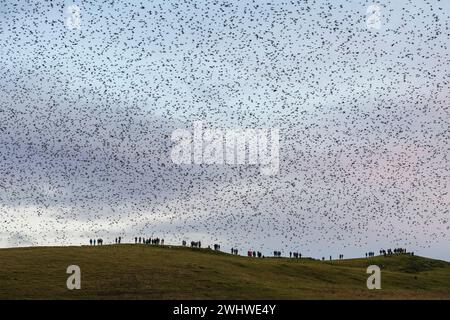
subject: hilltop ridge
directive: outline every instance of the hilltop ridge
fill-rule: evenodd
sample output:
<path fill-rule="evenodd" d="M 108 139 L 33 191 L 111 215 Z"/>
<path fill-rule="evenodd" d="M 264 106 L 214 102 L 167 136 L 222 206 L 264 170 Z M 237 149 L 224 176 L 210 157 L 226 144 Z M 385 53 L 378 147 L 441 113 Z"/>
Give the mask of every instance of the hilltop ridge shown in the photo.
<path fill-rule="evenodd" d="M 39 247 L 0 249 L 0 299 L 7 299 L 450 299 L 450 263 L 408 254 L 368 258 L 322 261 L 305 258 L 300 259 L 278 258 L 249 258 L 210 250 L 171 246 L 122 245 L 67 247 Z M 382 290 L 368 290 L 366 286 L 367 275 L 366 270 L 367 266 L 376 264 L 382 269 Z M 67 290 L 66 283 L 68 276 L 66 270 L 69 265 L 78 265 L 81 270 L 81 290 Z"/>

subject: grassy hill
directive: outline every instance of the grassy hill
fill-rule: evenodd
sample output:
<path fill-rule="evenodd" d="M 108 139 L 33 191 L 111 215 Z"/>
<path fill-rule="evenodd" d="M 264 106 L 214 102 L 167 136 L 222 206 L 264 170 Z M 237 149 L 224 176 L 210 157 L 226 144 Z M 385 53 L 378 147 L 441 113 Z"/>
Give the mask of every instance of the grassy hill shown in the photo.
<path fill-rule="evenodd" d="M 204 249 L 194 249 L 178 247 L 134 245 L 113 245 L 92 247 L 45 247 L 0 249 L 0 299 L 213 299 L 450 299 L 450 263 L 415 256 L 405 255 L 333 261 L 320 261 L 308 259 L 267 258 L 261 259 L 236 256 Z M 379 265 L 382 271 L 382 290 L 368 290 L 366 286 L 366 267 L 371 264 Z M 69 291 L 66 287 L 66 267 L 73 264 L 81 267 L 81 290 Z"/>

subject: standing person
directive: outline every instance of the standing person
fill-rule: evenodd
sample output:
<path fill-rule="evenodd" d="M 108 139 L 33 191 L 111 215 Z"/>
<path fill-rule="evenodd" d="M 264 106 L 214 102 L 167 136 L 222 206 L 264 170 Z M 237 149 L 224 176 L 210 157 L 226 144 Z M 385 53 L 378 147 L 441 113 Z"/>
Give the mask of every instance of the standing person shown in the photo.
<path fill-rule="evenodd" d="M 138 239 L 139 238 L 135 237 L 135 244 L 137 244 L 137 241 Z"/>
<path fill-rule="evenodd" d="M 88 240 L 90 241 L 90 245 L 92 246 L 92 239 Z"/>

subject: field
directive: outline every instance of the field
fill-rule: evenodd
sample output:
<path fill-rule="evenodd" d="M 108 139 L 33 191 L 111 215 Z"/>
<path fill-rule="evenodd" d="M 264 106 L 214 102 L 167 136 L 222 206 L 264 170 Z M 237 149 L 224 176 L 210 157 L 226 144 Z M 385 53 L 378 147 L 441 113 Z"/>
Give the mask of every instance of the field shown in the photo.
<path fill-rule="evenodd" d="M 0 299 L 450 299 L 450 263 L 416 256 L 402 255 L 334 261 L 319 261 L 311 259 L 264 258 L 251 258 L 235 256 L 206 249 L 195 249 L 179 247 L 135 245 L 107 245 L 92 247 L 44 247 L 0 249 Z M 373 263 L 382 269 L 381 290 L 368 290 L 366 286 L 366 267 Z M 68 265 L 78 265 L 81 269 L 81 290 L 68 290 L 66 286 Z"/>

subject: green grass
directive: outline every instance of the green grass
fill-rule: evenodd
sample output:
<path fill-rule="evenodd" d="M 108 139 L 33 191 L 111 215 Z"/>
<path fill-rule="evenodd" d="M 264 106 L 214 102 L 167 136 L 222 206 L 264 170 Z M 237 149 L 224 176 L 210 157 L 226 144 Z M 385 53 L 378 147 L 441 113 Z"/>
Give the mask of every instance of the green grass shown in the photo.
<path fill-rule="evenodd" d="M 113 245 L 92 247 L 45 247 L 0 249 L 0 298 L 5 299 L 450 299 L 450 263 L 416 256 L 404 255 L 334 261 L 320 261 L 309 259 L 266 258 L 262 259 L 234 256 L 205 249 L 136 245 Z M 382 290 L 368 290 L 366 286 L 366 267 L 371 264 L 379 265 L 382 271 Z M 70 291 L 66 287 L 66 267 L 73 264 L 81 267 L 81 290 Z"/>

